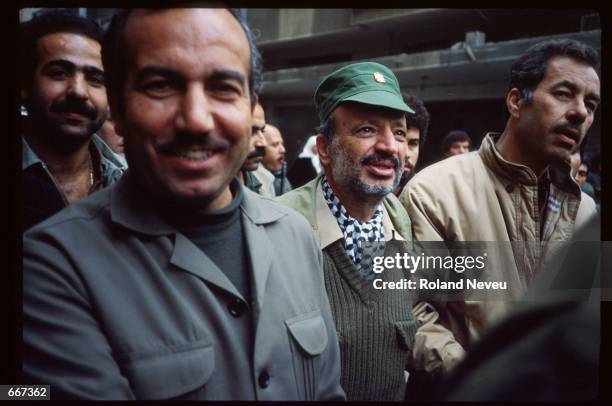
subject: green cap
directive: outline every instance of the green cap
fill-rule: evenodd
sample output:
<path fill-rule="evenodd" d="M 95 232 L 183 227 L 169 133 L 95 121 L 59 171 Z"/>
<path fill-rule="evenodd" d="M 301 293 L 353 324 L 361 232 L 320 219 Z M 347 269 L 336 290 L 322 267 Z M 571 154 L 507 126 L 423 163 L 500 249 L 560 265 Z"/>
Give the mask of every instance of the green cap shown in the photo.
<path fill-rule="evenodd" d="M 397 79 L 391 70 L 381 64 L 372 62 L 359 62 L 342 67 L 324 78 L 315 92 L 314 103 L 322 125 L 336 107 L 341 103 L 350 101 L 389 108 L 410 113 L 415 113 L 403 100 Z"/>

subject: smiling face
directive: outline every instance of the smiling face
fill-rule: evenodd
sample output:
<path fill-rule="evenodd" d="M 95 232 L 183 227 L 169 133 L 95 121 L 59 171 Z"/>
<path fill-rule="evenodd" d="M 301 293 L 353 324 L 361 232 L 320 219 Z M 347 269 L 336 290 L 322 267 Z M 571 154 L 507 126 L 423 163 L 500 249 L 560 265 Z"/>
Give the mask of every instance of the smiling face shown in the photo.
<path fill-rule="evenodd" d="M 114 117 L 118 133 L 124 137 L 126 153 L 131 171 L 140 183 L 154 196 L 177 205 L 193 206 L 205 210 L 218 210 L 231 202 L 230 181 L 235 176 L 247 156 L 251 131 L 252 108 L 248 84 L 249 66 L 249 48 L 246 36 L 238 22 L 226 9 L 174 9 L 159 11 L 134 11 L 128 19 L 124 37 L 129 56 L 126 82 L 123 91 L 125 110 Z"/>
<path fill-rule="evenodd" d="M 331 142 L 322 136 L 318 137 L 317 144 L 326 175 L 335 192 L 345 193 L 366 198 L 373 197 L 381 198 L 395 189 L 399 183 L 402 172 L 406 151 L 406 138 L 407 130 L 404 112 L 357 103 L 343 103 L 335 109 L 332 116 L 336 130 Z"/>
<path fill-rule="evenodd" d="M 548 62 L 545 76 L 535 89 L 532 103 L 526 104 L 524 99 L 519 102 L 519 107 L 513 116 L 517 121 L 517 142 L 521 142 L 521 150 L 532 155 L 532 160 L 544 162 L 548 165 L 554 162 L 569 161 L 571 153 L 576 150 L 582 141 L 593 121 L 595 111 L 600 101 L 600 81 L 594 69 L 588 65 L 566 56 L 552 57 Z"/>
<path fill-rule="evenodd" d="M 28 112 L 37 133 L 45 135 L 43 142 L 66 144 L 82 143 L 87 140 L 102 126 L 107 114 L 107 99 L 99 43 L 91 38 L 78 34 L 59 32 L 42 36 L 37 42 L 38 63 L 35 69 L 31 90 L 26 91 Z"/>

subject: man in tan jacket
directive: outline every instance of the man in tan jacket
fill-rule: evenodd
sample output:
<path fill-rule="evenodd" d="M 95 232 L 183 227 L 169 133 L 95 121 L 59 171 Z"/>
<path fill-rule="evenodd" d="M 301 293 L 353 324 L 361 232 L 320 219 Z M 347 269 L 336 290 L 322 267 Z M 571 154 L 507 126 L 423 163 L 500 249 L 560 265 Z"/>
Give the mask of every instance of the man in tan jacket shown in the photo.
<path fill-rule="evenodd" d="M 593 201 L 585 196 L 570 175 L 570 155 L 577 150 L 592 123 L 600 98 L 600 82 L 598 74 L 598 54 L 591 48 L 574 40 L 555 40 L 536 44 L 513 64 L 506 104 L 510 116 L 502 134 L 486 134 L 479 150 L 447 159 L 425 169 L 415 176 L 404 190 L 400 199 L 410 215 L 415 239 L 423 241 L 495 241 L 498 251 L 492 260 L 497 266 L 494 272 L 514 287 L 518 295 L 526 288 L 542 260 L 544 251 L 539 248 L 541 242 L 568 240 L 576 227 L 596 211 Z M 479 337 L 484 328 L 506 311 L 509 302 L 497 301 L 465 301 L 458 302 L 431 303 L 421 302 L 414 309 L 420 324 L 415 341 L 415 358 L 426 372 L 448 372 L 464 355 L 465 349 Z"/>

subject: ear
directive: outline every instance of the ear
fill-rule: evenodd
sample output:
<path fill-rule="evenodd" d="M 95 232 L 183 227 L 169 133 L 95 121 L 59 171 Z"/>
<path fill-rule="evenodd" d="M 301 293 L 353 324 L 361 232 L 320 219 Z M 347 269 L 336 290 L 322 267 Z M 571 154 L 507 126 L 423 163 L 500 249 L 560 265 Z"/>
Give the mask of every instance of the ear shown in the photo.
<path fill-rule="evenodd" d="M 317 134 L 316 143 L 317 148 L 319 157 L 321 163 L 328 166 L 331 162 L 331 155 L 329 149 L 331 142 L 322 134 Z"/>
<path fill-rule="evenodd" d="M 506 105 L 509 113 L 512 118 L 519 118 L 521 109 L 524 103 L 524 99 L 521 92 L 516 88 L 512 88 L 508 93 L 506 97 Z"/>

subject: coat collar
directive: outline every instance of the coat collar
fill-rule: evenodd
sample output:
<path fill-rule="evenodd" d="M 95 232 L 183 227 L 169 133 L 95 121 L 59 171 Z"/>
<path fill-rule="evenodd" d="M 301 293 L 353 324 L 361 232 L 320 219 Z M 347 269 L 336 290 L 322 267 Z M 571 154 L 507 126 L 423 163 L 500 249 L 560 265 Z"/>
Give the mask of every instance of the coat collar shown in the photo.
<path fill-rule="evenodd" d="M 526 166 L 518 164 L 505 160 L 496 148 L 496 143 L 502 134 L 490 132 L 486 134 L 484 139 L 478 152 L 486 166 L 512 183 L 516 182 L 530 186 L 536 186 L 538 182 L 538 178 L 532 170 Z M 580 195 L 580 188 L 572 178 L 569 165 L 565 163 L 558 163 L 549 166 L 546 176 L 548 176 L 551 182 L 555 187 L 579 197 Z"/>
<path fill-rule="evenodd" d="M 111 194 L 110 212 L 112 221 L 140 233 L 152 235 L 165 235 L 177 232 L 177 230 L 159 215 L 154 205 L 150 204 L 146 194 L 133 178 L 133 174 L 128 170 L 122 178 L 118 181 Z M 240 207 L 243 218 L 247 219 L 255 225 L 262 225 L 274 222 L 285 216 L 285 212 L 269 204 L 262 202 L 260 197 L 240 184 L 237 179 L 233 179 L 237 187 L 242 188 L 244 199 Z"/>
<path fill-rule="evenodd" d="M 185 236 L 164 220 L 147 200 L 146 195 L 133 179 L 133 175 L 128 171 L 111 190 L 110 213 L 112 221 L 136 232 L 153 236 L 173 235 L 174 241 L 170 262 L 177 267 L 211 283 L 237 297 L 244 299 L 225 275 L 214 263 Z M 274 256 L 274 247 L 263 226 L 277 221 L 288 214 L 285 211 L 242 186 L 238 180 L 234 179 L 238 187 L 242 188 L 244 198 L 240 207 L 242 218 L 243 230 L 249 259 L 254 276 L 255 296 L 256 303 L 260 309 L 263 303 L 266 282 Z"/>

